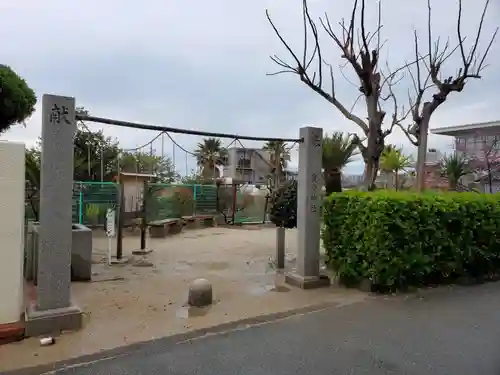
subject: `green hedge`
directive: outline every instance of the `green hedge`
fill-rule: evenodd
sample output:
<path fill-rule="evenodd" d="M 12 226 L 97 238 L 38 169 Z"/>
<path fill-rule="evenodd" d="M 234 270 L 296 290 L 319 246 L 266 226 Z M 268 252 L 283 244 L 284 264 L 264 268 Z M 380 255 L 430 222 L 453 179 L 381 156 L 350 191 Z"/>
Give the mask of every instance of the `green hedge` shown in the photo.
<path fill-rule="evenodd" d="M 356 192 L 335 193 L 326 199 L 324 210 L 324 226 L 322 235 L 328 264 L 338 275 L 344 284 L 355 284 L 368 279 L 375 288 L 384 291 L 414 286 L 444 283 L 452 281 L 462 276 L 481 277 L 491 276 L 500 272 L 500 196 L 471 193 L 422 194 L 399 192 L 381 191 L 372 193 Z"/>

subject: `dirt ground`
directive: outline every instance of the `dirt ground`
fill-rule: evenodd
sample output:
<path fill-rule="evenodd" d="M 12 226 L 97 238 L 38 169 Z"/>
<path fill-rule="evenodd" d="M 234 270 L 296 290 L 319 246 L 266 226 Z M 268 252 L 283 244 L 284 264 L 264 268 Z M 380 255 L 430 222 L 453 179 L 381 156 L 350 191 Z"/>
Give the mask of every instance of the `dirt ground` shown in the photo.
<path fill-rule="evenodd" d="M 93 282 L 73 283 L 72 291 L 74 301 L 85 313 L 83 329 L 77 332 L 68 332 L 61 335 L 53 346 L 41 347 L 37 338 L 33 338 L 0 347 L 0 371 L 54 362 L 133 343 L 217 325 L 251 317 L 294 309 L 327 302 L 346 304 L 360 301 L 367 297 L 363 293 L 334 286 L 330 288 L 305 291 L 284 284 L 283 275 L 276 273 L 270 264 L 275 252 L 275 228 L 250 227 L 245 229 L 211 228 L 186 231 L 174 237 L 163 239 L 148 239 L 147 247 L 154 251 L 144 257 L 132 255 L 132 251 L 139 248 L 139 237 L 129 236 L 124 239 L 124 256 L 131 259 L 128 264 L 108 266 L 106 260 L 108 241 L 104 236 L 94 236 L 94 247 Z M 213 285 L 215 303 L 211 307 L 203 309 L 191 309 L 186 306 L 188 285 L 192 280 L 201 277 L 208 279 Z M 296 241 L 296 231 L 289 230 L 286 237 L 287 269 L 292 269 L 295 263 Z"/>

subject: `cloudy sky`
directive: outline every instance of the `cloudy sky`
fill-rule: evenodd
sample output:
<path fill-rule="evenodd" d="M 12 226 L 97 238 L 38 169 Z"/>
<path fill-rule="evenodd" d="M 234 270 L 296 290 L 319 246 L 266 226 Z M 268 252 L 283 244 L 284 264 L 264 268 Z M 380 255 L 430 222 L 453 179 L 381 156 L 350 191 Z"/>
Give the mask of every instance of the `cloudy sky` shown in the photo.
<path fill-rule="evenodd" d="M 254 0 L 250 1 L 218 0 L 147 0 L 142 2 L 123 0 L 119 2 L 90 0 L 79 3 L 63 0 L 18 0 L 0 4 L 0 34 L 7 37 L 2 39 L 2 63 L 9 65 L 27 80 L 40 98 L 45 93 L 73 96 L 95 116 L 184 128 L 263 136 L 296 138 L 300 127 L 306 125 L 320 126 L 327 132 L 335 131 L 356 132 L 357 127 L 344 118 L 335 108 L 305 86 L 293 75 L 266 76 L 277 69 L 268 56 L 275 53 L 289 61 L 289 57 L 275 36 L 265 17 L 265 8 L 269 10 L 274 21 L 290 44 L 301 53 L 302 45 L 301 0 Z M 500 49 L 497 42 L 489 56 L 490 65 L 481 81 L 469 82 L 463 93 L 453 95 L 433 116 L 431 128 L 500 119 L 498 84 L 500 80 Z M 382 0 L 383 38 L 387 40 L 382 53 L 383 60 L 388 60 L 392 70 L 412 58 L 412 31 L 415 27 L 425 39 L 427 1 Z M 456 41 L 456 0 L 434 0 L 434 34 Z M 337 97 L 349 108 L 357 97 L 356 88 L 345 79 L 337 67 L 341 62 L 339 54 L 332 41 L 322 34 L 323 49 L 327 59 L 335 68 Z M 352 0 L 310 0 L 311 12 L 317 17 L 327 12 L 333 23 L 350 14 Z M 104 125 L 105 133 L 118 139 L 124 148 L 138 147 L 157 135 L 152 132 L 118 128 Z M 40 106 L 25 128 L 18 126 L 2 137 L 34 144 L 40 132 Z M 464 33 L 472 41 L 480 15 L 478 1 L 464 0 Z M 483 47 L 500 18 L 500 2 L 492 0 L 484 29 Z M 430 146 L 450 151 L 451 138 L 431 136 Z M 408 153 L 415 152 L 401 132 L 395 132 L 388 141 L 404 146 Z M 175 135 L 175 140 L 191 151 L 201 138 Z M 175 149 L 176 168 L 183 173 L 186 168 L 184 151 Z M 375 1 L 371 2 L 367 17 L 370 26 L 376 22 Z M 362 161 L 355 161 L 347 169 L 347 173 L 362 173 Z M 445 67 L 445 72 L 453 74 L 458 66 L 452 58 Z M 172 143 L 165 138 L 163 152 L 172 156 Z M 408 80 L 403 80 L 398 92 L 405 93 L 410 86 Z M 366 117 L 362 105 L 354 109 L 360 117 Z M 352 81 L 352 75 L 348 66 L 343 72 Z M 154 145 L 157 152 L 161 152 L 161 143 L 159 139 Z M 93 129 L 103 128 L 98 124 L 88 124 Z M 187 166 L 190 170 L 194 163 L 189 158 Z M 255 146 L 250 142 L 243 142 L 246 147 Z"/>

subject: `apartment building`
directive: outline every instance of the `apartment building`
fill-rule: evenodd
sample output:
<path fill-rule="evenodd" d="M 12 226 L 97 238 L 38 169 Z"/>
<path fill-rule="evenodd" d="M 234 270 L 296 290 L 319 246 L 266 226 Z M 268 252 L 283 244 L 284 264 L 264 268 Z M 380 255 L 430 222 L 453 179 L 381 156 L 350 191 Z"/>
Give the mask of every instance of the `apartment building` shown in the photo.
<path fill-rule="evenodd" d="M 234 180 L 239 180 L 251 184 L 261 184 L 266 182 L 266 179 L 272 169 L 271 156 L 270 152 L 265 150 L 254 148 L 247 148 L 233 147 L 228 149 L 228 156 L 227 165 L 224 167 L 223 172 L 224 177 L 230 177 Z"/>
<path fill-rule="evenodd" d="M 431 129 L 431 133 L 439 135 L 446 135 L 454 138 L 454 148 L 456 153 L 461 154 L 473 159 L 480 164 L 489 161 L 497 171 L 500 167 L 500 141 L 496 142 L 500 137 L 500 121 L 495 121 L 469 124 L 447 127 Z M 494 180 L 492 186 L 492 192 L 500 191 L 500 174 L 495 172 Z M 490 188 L 487 182 L 482 181 L 483 185 L 484 191 L 489 192 Z M 476 176 L 476 179 L 481 180 L 480 176 Z"/>
<path fill-rule="evenodd" d="M 454 148 L 457 153 L 461 153 L 481 161 L 485 159 L 485 147 L 492 146 L 496 147 L 495 151 L 500 150 L 500 142 L 494 145 L 496 138 L 500 137 L 500 121 L 492 121 L 490 122 L 478 123 L 447 127 L 431 129 L 431 133 L 439 135 L 445 135 L 454 137 Z"/>

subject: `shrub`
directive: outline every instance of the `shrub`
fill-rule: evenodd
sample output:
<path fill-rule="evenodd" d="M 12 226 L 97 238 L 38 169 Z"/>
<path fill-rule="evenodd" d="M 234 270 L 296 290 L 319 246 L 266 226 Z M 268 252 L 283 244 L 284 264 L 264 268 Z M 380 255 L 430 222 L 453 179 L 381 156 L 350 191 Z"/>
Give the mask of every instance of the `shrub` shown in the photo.
<path fill-rule="evenodd" d="M 324 225 L 322 236 L 328 263 L 338 274 L 344 284 L 356 283 L 368 279 L 373 285 L 383 290 L 431 284 L 442 283 L 461 276 L 481 277 L 493 274 L 500 270 L 500 197 L 492 195 L 482 195 L 475 193 L 419 193 L 379 191 L 374 193 L 350 192 L 333 194 L 326 199 L 324 210 Z"/>
<path fill-rule="evenodd" d="M 36 102 L 36 96 L 34 92 L 21 77 L 8 66 L 0 64 L 0 133 L 6 131 L 13 125 L 17 123 L 22 123 L 34 113 Z"/>
<path fill-rule="evenodd" d="M 289 228 L 295 228 L 297 225 L 297 181 L 287 181 L 278 187 L 273 193 L 270 198 L 270 208 L 269 206 L 270 219 L 272 223 L 279 227 Z"/>

